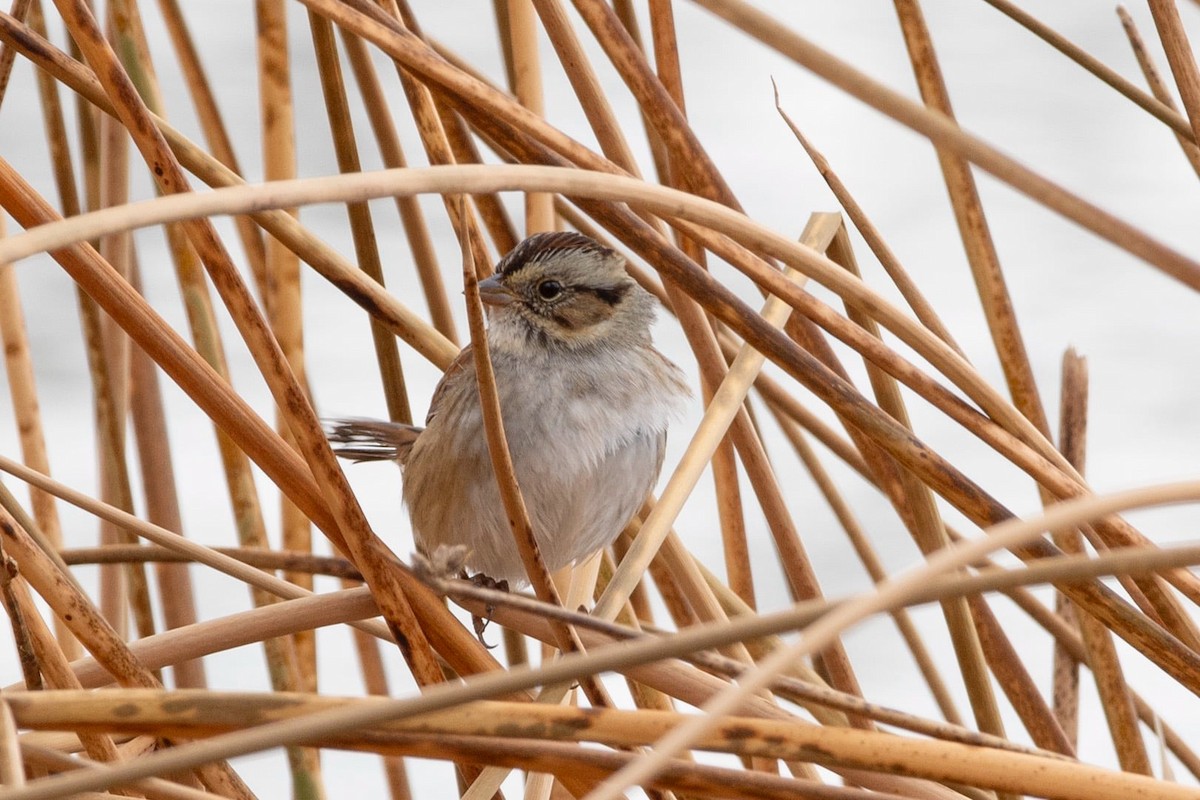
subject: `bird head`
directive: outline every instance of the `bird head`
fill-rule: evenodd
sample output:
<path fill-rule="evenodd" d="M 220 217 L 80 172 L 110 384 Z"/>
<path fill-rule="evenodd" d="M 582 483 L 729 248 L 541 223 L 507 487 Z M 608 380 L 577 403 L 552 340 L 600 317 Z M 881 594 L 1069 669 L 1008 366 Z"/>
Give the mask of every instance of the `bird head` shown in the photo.
<path fill-rule="evenodd" d="M 573 350 L 586 347 L 643 344 L 649 341 L 649 327 L 654 315 L 654 299 L 626 274 L 624 257 L 588 237 L 574 232 L 538 233 L 524 240 L 498 263 L 495 274 L 479 284 L 481 298 L 489 309 L 489 340 L 493 348 L 518 349 L 534 348 Z"/>

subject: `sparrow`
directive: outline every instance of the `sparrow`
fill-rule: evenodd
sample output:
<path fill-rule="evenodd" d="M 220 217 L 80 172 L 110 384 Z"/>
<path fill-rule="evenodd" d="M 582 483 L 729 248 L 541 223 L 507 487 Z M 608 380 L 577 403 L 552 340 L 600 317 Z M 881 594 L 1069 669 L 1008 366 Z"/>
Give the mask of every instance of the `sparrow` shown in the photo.
<path fill-rule="evenodd" d="M 611 543 L 632 518 L 657 480 L 663 462 L 667 428 L 690 394 L 681 370 L 653 347 L 650 330 L 658 302 L 628 276 L 622 255 L 575 231 L 531 235 L 500 260 L 493 275 L 478 284 L 488 315 L 487 346 L 494 369 L 506 437 L 541 555 L 551 572 L 583 559 Z M 336 453 L 354 461 L 395 460 L 402 469 L 404 502 L 408 509 L 418 550 L 428 559 L 452 547 L 464 549 L 466 570 L 516 587 L 528 582 L 499 494 L 485 438 L 473 357 L 469 345 L 456 357 L 435 389 L 424 428 L 391 422 L 350 418 L 330 421 L 328 435 Z"/>

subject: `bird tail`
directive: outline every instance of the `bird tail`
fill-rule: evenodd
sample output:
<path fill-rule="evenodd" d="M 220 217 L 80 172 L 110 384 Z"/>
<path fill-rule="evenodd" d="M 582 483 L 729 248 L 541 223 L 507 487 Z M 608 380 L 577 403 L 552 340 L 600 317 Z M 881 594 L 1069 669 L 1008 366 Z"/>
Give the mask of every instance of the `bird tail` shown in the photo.
<path fill-rule="evenodd" d="M 338 456 L 357 462 L 385 460 L 394 460 L 403 464 L 407 459 L 413 444 L 423 428 L 406 424 L 366 418 L 337 418 L 324 421 L 326 435 L 334 451 Z"/>

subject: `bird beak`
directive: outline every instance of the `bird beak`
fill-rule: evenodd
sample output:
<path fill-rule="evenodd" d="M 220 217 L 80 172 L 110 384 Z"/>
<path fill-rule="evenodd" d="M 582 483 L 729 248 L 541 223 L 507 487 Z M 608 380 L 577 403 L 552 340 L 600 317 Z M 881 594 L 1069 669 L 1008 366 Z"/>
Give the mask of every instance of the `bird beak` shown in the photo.
<path fill-rule="evenodd" d="M 478 283 L 478 288 L 481 300 L 485 305 L 494 306 L 505 306 L 515 301 L 516 297 L 509 289 L 502 285 L 499 276 L 494 275 Z"/>

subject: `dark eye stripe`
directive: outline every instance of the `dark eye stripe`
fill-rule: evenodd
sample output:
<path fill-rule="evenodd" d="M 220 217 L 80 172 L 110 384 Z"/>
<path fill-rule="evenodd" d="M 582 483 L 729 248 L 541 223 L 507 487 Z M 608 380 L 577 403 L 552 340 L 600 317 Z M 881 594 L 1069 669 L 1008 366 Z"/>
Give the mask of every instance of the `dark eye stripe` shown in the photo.
<path fill-rule="evenodd" d="M 620 284 L 610 287 L 583 287 L 584 291 L 588 291 L 602 301 L 611 306 L 618 304 L 630 290 L 631 286 L 627 284 Z"/>

